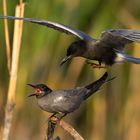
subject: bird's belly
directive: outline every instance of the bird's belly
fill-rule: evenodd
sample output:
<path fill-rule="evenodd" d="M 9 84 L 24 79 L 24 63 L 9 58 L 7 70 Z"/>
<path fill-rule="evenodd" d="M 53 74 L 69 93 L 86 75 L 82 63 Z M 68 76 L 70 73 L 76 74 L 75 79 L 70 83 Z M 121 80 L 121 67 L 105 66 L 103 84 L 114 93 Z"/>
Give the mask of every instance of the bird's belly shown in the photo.
<path fill-rule="evenodd" d="M 112 48 L 108 46 L 98 46 L 95 50 L 96 54 L 95 55 L 96 60 L 100 61 L 101 62 L 106 64 L 107 65 L 111 65 L 115 63 L 116 55 L 116 54 Z"/>
<path fill-rule="evenodd" d="M 39 107 L 43 110 L 47 112 L 54 113 L 56 113 L 56 110 L 53 110 L 55 109 L 51 107 L 53 106 L 46 104 L 48 105 L 45 104 L 43 105 L 39 105 Z"/>

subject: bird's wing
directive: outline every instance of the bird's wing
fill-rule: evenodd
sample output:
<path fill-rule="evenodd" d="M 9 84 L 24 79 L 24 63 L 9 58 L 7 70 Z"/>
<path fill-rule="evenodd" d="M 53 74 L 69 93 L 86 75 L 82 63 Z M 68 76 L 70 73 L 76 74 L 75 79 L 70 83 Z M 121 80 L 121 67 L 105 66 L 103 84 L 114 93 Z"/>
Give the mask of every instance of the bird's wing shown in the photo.
<path fill-rule="evenodd" d="M 99 41 L 99 43 L 104 43 L 110 45 L 110 46 L 120 50 L 121 49 L 123 49 L 125 45 L 129 43 L 136 42 L 140 43 L 140 30 L 136 30 L 120 29 L 111 29 L 103 32 Z"/>
<path fill-rule="evenodd" d="M 56 110 L 56 112 L 61 112 L 65 113 L 72 112 L 79 107 L 82 101 L 83 101 L 83 97 L 82 93 L 80 94 L 79 95 L 79 90 L 75 89 L 70 89 L 72 90 L 61 90 L 53 91 L 53 92 L 51 95 L 50 93 L 51 99 L 48 99 L 51 101 L 51 105 L 52 105 L 54 110 Z"/>
<path fill-rule="evenodd" d="M 46 20 L 42 20 L 31 18 L 23 18 L 19 17 L 7 16 L 0 16 L 0 19 L 6 19 L 17 20 L 21 20 L 28 21 L 33 23 L 38 24 L 49 27 L 50 28 L 54 28 L 52 29 L 57 30 L 59 31 L 70 35 L 74 35 L 79 38 L 86 41 L 90 41 L 94 39 L 92 38 L 88 35 L 81 31 L 70 27 L 62 24 Z"/>
<path fill-rule="evenodd" d="M 63 93 L 66 98 L 73 97 L 71 98 L 75 98 L 80 95 L 81 97 L 80 93 L 81 95 L 81 93 L 86 91 L 84 87 L 75 87 L 77 88 L 66 90 L 63 91 L 66 93 Z"/>

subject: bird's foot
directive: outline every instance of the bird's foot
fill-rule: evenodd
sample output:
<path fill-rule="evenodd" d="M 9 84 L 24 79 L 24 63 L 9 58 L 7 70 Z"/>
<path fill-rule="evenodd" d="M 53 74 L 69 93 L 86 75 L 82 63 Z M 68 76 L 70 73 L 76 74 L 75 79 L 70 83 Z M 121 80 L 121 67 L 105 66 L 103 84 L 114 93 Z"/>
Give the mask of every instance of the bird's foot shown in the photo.
<path fill-rule="evenodd" d="M 55 125 L 59 123 L 62 118 L 56 117 L 58 116 L 53 116 L 52 118 L 51 116 L 50 122 Z"/>
<path fill-rule="evenodd" d="M 54 124 L 57 124 L 60 120 L 55 116 L 51 118 L 51 122 Z"/>
<path fill-rule="evenodd" d="M 98 64 L 97 65 L 93 65 L 92 68 L 100 68 L 98 69 L 103 68 L 104 68 L 105 70 L 106 66 L 102 66 Z"/>
<path fill-rule="evenodd" d="M 62 118 L 66 116 L 66 114 L 64 114 L 60 116 L 55 116 L 58 114 L 55 113 L 49 117 L 48 120 L 49 121 L 50 121 L 54 124 L 60 123 L 59 122 Z"/>
<path fill-rule="evenodd" d="M 102 68 L 106 68 L 106 66 L 102 66 L 101 64 L 97 64 L 89 61 L 85 62 L 91 66 L 93 67 L 91 68 L 100 68 L 98 69 Z"/>
<path fill-rule="evenodd" d="M 55 113 L 48 118 L 48 122 L 52 122 L 50 123 L 56 124 L 57 123 L 56 119 L 57 119 L 56 113 Z"/>

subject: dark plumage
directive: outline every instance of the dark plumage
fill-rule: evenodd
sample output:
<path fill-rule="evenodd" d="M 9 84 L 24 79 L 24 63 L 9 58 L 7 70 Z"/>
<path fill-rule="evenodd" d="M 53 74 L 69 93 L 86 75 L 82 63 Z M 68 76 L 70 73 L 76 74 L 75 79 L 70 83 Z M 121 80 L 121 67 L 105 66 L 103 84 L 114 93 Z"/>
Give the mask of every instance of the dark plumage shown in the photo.
<path fill-rule="evenodd" d="M 45 85 L 43 84 L 34 85 L 28 84 L 30 86 L 34 88 L 35 89 L 35 93 L 29 95 L 29 97 L 32 96 L 36 96 L 39 107 L 43 110 L 51 113 L 58 114 L 65 114 L 65 115 L 74 111 L 79 108 L 79 107 L 84 100 L 85 100 L 93 94 L 100 89 L 100 88 L 104 83 L 113 79 L 113 78 L 109 80 L 106 80 L 108 76 L 107 71 L 100 79 L 86 86 L 82 87 L 78 87 L 74 89 L 66 90 L 52 90 Z"/>
<path fill-rule="evenodd" d="M 103 32 L 101 35 L 100 39 L 97 40 L 84 33 L 83 32 L 76 29 L 74 29 L 65 25 L 57 23 L 51 21 L 34 19 L 32 18 L 22 18 L 10 16 L 0 16 L 1 19 L 6 19 L 21 20 L 28 21 L 33 23 L 38 24 L 49 27 L 64 33 L 78 37 L 81 40 L 76 41 L 71 44 L 67 50 L 67 54 L 65 58 L 62 60 L 61 64 L 63 64 L 74 57 L 80 56 L 91 60 L 97 60 L 99 63 L 99 65 L 97 64 L 94 65 L 101 67 L 99 66 L 103 63 L 106 65 L 111 65 L 115 63 L 119 63 L 121 62 L 128 61 L 136 64 L 140 64 L 140 58 L 137 58 L 130 56 L 123 52 L 125 45 L 134 42 L 140 42 L 140 30 L 117 29 L 111 29 Z"/>

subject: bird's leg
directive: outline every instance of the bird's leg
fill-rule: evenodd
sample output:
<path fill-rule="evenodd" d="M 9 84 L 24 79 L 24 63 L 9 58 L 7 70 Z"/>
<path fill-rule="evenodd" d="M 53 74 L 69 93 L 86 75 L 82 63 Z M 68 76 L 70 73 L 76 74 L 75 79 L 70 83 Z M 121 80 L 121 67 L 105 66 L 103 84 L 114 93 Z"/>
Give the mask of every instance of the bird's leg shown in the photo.
<path fill-rule="evenodd" d="M 100 63 L 98 64 L 97 64 L 93 62 L 87 61 L 86 63 L 93 67 L 94 68 L 100 68 L 98 69 L 102 68 L 106 68 L 106 66 L 102 66 L 101 63 L 101 61 L 97 61 Z"/>
<path fill-rule="evenodd" d="M 61 116 L 60 116 L 58 120 L 60 121 L 61 119 L 67 115 L 67 113 L 65 113 Z"/>
<path fill-rule="evenodd" d="M 106 68 L 105 64 L 103 67 L 102 65 L 102 61 L 98 61 L 98 65 L 97 63 L 94 67 L 93 65 L 93 68 L 100 68 L 98 69 L 102 68 Z"/>
<path fill-rule="evenodd" d="M 48 121 L 51 121 L 51 118 L 56 117 L 54 116 L 58 113 L 55 113 L 51 115 L 48 119 Z"/>
<path fill-rule="evenodd" d="M 96 66 L 96 67 L 100 65 L 101 64 L 97 64 L 93 62 L 87 60 L 87 61 L 85 62 L 91 66 Z"/>
<path fill-rule="evenodd" d="M 59 123 L 60 120 L 68 114 L 66 113 L 62 114 L 64 115 L 59 116 L 55 116 L 50 120 L 56 123 Z"/>
<path fill-rule="evenodd" d="M 52 114 L 48 119 L 48 123 L 49 122 L 56 123 L 52 121 L 52 118 L 55 117 L 56 119 L 56 116 L 54 116 L 58 113 L 56 113 Z"/>
<path fill-rule="evenodd" d="M 97 64 L 98 65 L 91 66 L 94 68 L 100 68 L 98 69 L 102 68 L 106 68 L 106 66 L 102 66 Z"/>
<path fill-rule="evenodd" d="M 54 124 L 58 123 L 56 122 L 57 118 L 56 114 L 58 113 L 55 113 L 53 114 L 48 118 L 48 122 L 50 122 Z M 53 120 L 53 118 L 54 118 L 54 119 Z"/>

